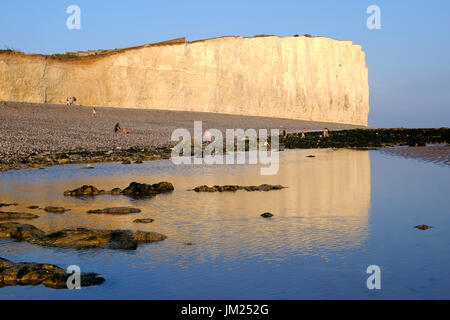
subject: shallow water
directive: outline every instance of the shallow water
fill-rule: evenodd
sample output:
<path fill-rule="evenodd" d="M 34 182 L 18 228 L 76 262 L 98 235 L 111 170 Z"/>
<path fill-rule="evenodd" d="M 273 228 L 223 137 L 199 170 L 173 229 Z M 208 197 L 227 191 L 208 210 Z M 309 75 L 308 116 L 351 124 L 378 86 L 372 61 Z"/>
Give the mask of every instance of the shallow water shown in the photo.
<path fill-rule="evenodd" d="M 163 233 L 170 238 L 162 242 L 140 245 L 136 251 L 112 250 L 80 250 L 51 248 L 17 242 L 0 241 L 0 256 L 13 261 L 52 263 L 64 268 L 70 265 L 79 265 L 82 271 L 99 273 L 107 280 L 103 285 L 75 290 L 56 290 L 38 286 L 0 287 L 0 299 L 296 299 L 347 298 L 352 299 L 401 298 L 405 299 L 450 298 L 450 203 L 448 196 L 450 172 L 448 167 L 388 155 L 375 151 L 327 150 L 288 150 L 280 153 L 280 170 L 276 176 L 261 176 L 258 165 L 212 166 L 176 166 L 167 160 L 128 165 L 116 164 L 97 164 L 94 170 L 83 170 L 84 165 L 71 165 L 35 170 L 9 171 L 0 175 L 0 202 L 17 202 L 20 206 L 1 209 L 38 213 L 39 219 L 26 221 L 48 232 L 70 227 L 146 230 Z M 167 181 L 174 183 L 175 192 L 148 199 L 136 200 L 128 197 L 104 195 L 86 199 L 64 197 L 62 192 L 88 183 L 103 189 L 123 188 L 133 181 L 152 183 Z M 263 183 L 281 184 L 289 188 L 271 192 L 197 193 L 187 190 L 199 185 L 227 184 L 258 185 Z M 113 206 L 131 206 L 141 208 L 143 213 L 123 216 L 89 215 L 85 211 Z M 381 269 L 381 290 L 369 290 L 366 285 L 368 265 L 378 265 Z M 53 214 L 27 209 L 28 205 L 63 206 L 72 210 L 64 214 Z M 133 219 L 145 217 L 156 219 L 152 224 L 134 224 Z M 433 225 L 432 229 L 422 231 L 412 228 L 420 224 Z M 260 218 L 260 214 L 268 211 L 276 215 L 269 219 Z"/>

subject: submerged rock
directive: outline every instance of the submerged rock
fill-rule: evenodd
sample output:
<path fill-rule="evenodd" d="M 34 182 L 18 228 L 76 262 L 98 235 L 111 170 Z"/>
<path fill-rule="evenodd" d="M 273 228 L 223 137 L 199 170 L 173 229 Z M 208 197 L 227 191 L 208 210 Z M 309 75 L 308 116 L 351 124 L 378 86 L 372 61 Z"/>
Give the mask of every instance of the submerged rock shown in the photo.
<path fill-rule="evenodd" d="M 92 210 L 87 211 L 87 213 L 94 214 L 107 214 L 118 215 L 135 213 L 139 213 L 142 211 L 141 210 L 137 208 L 127 207 L 111 207 L 113 208 L 109 208 Z"/>
<path fill-rule="evenodd" d="M 260 217 L 269 218 L 274 216 L 272 213 L 266 212 L 260 215 L 262 216 Z"/>
<path fill-rule="evenodd" d="M 416 228 L 420 230 L 426 230 L 434 227 L 426 225 L 425 225 L 420 225 L 413 227 Z"/>
<path fill-rule="evenodd" d="M 20 241 L 37 238 L 46 235 L 43 231 L 37 228 L 32 225 L 26 224 L 22 224 L 14 222 L 10 222 L 6 223 L 0 223 L 0 238 L 5 239 L 12 239 Z"/>
<path fill-rule="evenodd" d="M 3 220 L 7 220 L 26 219 L 34 219 L 40 217 L 34 214 L 21 212 L 6 212 L 0 211 L 0 221 Z"/>
<path fill-rule="evenodd" d="M 52 206 L 48 206 L 43 209 L 47 212 L 54 213 L 63 213 L 68 210 L 63 207 L 56 207 Z"/>
<path fill-rule="evenodd" d="M 263 185 L 255 186 L 247 186 L 231 185 L 227 185 L 221 186 L 217 185 L 210 187 L 206 185 L 200 186 L 194 188 L 193 191 L 198 192 L 234 192 L 239 190 L 252 191 L 263 191 L 280 190 L 286 188 L 286 187 L 279 185 L 275 185 L 261 184 Z"/>
<path fill-rule="evenodd" d="M 49 264 L 29 263 L 26 262 L 16 263 L 0 257 L 0 287 L 6 286 L 23 285 L 36 285 L 43 284 L 44 286 L 56 289 L 63 289 L 67 288 L 67 281 L 71 274 L 67 273 L 66 270 L 54 265 Z M 95 273 L 81 273 L 81 286 L 84 287 L 102 284 L 105 280 L 104 278 L 100 277 Z"/>
<path fill-rule="evenodd" d="M 17 203 L 0 203 L 0 207 L 17 206 L 19 204 Z"/>
<path fill-rule="evenodd" d="M 64 192 L 64 196 L 93 196 L 103 193 L 95 187 L 91 185 L 85 185 L 81 187 L 73 190 L 68 190 Z"/>
<path fill-rule="evenodd" d="M 136 219 L 132 222 L 137 223 L 151 223 L 155 220 L 154 219 L 148 218 L 144 218 L 140 219 Z"/>
<path fill-rule="evenodd" d="M 60 231 L 35 239 L 28 241 L 31 243 L 45 246 L 80 249 L 92 249 L 96 248 L 107 249 L 121 249 L 132 250 L 136 249 L 139 243 L 148 243 L 157 241 L 161 241 L 167 238 L 166 236 L 155 232 L 132 231 L 126 230 L 90 230 L 82 228 L 78 228 L 76 229 L 69 229 Z"/>
<path fill-rule="evenodd" d="M 129 186 L 122 191 L 122 194 L 133 196 L 144 196 L 153 195 L 157 194 L 170 192 L 174 190 L 174 188 L 172 184 L 168 182 L 160 182 L 153 185 L 134 182 L 132 182 Z"/>

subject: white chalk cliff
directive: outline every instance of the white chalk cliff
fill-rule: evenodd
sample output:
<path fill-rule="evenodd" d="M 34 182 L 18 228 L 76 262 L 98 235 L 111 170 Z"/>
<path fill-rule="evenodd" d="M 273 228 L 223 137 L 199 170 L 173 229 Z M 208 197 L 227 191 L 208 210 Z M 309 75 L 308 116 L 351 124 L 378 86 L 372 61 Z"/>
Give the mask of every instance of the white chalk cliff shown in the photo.
<path fill-rule="evenodd" d="M 341 41 L 323 37 L 288 37 L 267 36 L 253 38 L 225 37 L 192 42 L 177 41 L 126 49 L 108 51 L 97 54 L 55 56 L 31 55 L 5 51 L 0 52 L 0 100 L 27 102 L 65 103 L 66 97 L 75 95 L 81 105 L 212 112 L 244 115 L 261 116 L 367 125 L 369 106 L 368 70 L 365 63 L 365 55 L 360 46 L 348 41 Z"/>

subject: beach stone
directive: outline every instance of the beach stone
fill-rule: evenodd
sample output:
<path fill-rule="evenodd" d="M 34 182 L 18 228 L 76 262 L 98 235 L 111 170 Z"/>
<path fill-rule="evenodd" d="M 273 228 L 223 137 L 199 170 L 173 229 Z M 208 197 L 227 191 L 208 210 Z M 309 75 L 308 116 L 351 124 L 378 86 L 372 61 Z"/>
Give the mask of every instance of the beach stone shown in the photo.
<path fill-rule="evenodd" d="M 5 239 L 13 239 L 19 241 L 21 241 L 44 236 L 45 234 L 43 231 L 37 228 L 32 225 L 26 224 L 22 224 L 14 222 L 10 222 L 6 223 L 0 223 L 0 238 Z"/>
<path fill-rule="evenodd" d="M 314 158 L 316 156 L 312 155 L 309 155 L 305 157 L 311 158 Z"/>
<path fill-rule="evenodd" d="M 111 207 L 113 208 L 109 208 L 92 210 L 87 211 L 87 213 L 94 214 L 106 214 L 119 215 L 135 213 L 139 213 L 142 211 L 141 210 L 137 208 L 127 207 Z"/>
<path fill-rule="evenodd" d="M 37 209 L 40 207 L 37 205 L 32 205 L 27 207 L 29 209 Z"/>
<path fill-rule="evenodd" d="M 125 160 L 124 161 L 123 159 L 122 164 L 131 164 L 131 160 L 127 159 Z"/>
<path fill-rule="evenodd" d="M 79 228 L 75 229 L 68 229 L 49 234 L 39 238 L 30 240 L 29 243 L 45 246 L 80 249 L 92 249 L 96 248 L 105 249 L 115 249 L 136 250 L 138 243 L 148 243 L 157 241 L 161 241 L 167 238 L 166 236 L 155 232 L 132 231 L 126 230 L 90 230 L 83 228 Z"/>
<path fill-rule="evenodd" d="M 144 218 L 140 219 L 136 219 L 132 222 L 137 223 L 151 223 L 155 220 L 154 219 L 148 218 Z"/>
<path fill-rule="evenodd" d="M 260 217 L 269 218 L 274 216 L 272 213 L 266 212 L 260 215 L 262 216 Z"/>
<path fill-rule="evenodd" d="M 72 190 L 68 190 L 64 192 L 64 196 L 93 196 L 103 193 L 95 187 L 91 185 L 83 185 L 82 187 Z"/>
<path fill-rule="evenodd" d="M 199 186 L 194 188 L 193 190 L 196 192 L 217 192 L 217 189 L 214 187 L 210 187 L 206 185 L 202 185 L 204 186 Z"/>
<path fill-rule="evenodd" d="M 42 284 L 47 287 L 57 289 L 67 289 L 67 281 L 71 274 L 67 273 L 66 270 L 54 265 L 49 264 L 29 263 L 26 262 L 16 263 L 0 257 L 0 287 L 20 285 L 37 285 Z M 84 287 L 102 284 L 105 280 L 104 278 L 100 277 L 95 273 L 81 273 L 81 286 Z"/>
<path fill-rule="evenodd" d="M 0 220 L 6 220 L 25 219 L 34 219 L 40 217 L 34 214 L 21 212 L 8 212 L 0 211 Z"/>
<path fill-rule="evenodd" d="M 153 195 L 157 194 L 170 192 L 174 190 L 174 188 L 172 184 L 168 182 L 161 182 L 153 185 L 134 182 L 132 182 L 129 186 L 122 191 L 122 194 L 133 196 L 144 196 Z"/>
<path fill-rule="evenodd" d="M 426 230 L 434 227 L 426 225 L 425 225 L 420 225 L 413 227 L 416 228 L 420 230 Z"/>
<path fill-rule="evenodd" d="M 68 210 L 63 207 L 56 207 L 52 206 L 48 206 L 43 209 L 47 212 L 54 213 L 63 213 Z"/>

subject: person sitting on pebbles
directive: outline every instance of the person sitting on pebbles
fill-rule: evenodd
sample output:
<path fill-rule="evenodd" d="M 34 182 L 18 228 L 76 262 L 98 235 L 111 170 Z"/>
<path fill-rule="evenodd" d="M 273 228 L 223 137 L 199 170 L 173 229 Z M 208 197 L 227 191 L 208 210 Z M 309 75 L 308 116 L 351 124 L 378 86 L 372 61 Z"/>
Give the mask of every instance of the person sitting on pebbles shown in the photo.
<path fill-rule="evenodd" d="M 115 133 L 121 133 L 128 134 L 132 132 L 128 130 L 126 130 L 121 128 L 119 123 L 117 123 L 114 130 Z"/>

